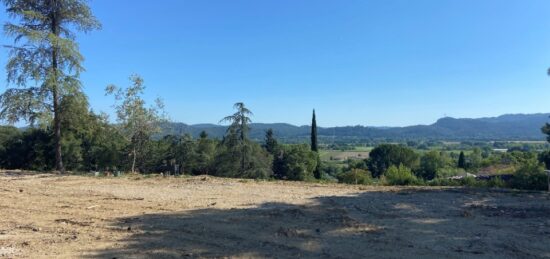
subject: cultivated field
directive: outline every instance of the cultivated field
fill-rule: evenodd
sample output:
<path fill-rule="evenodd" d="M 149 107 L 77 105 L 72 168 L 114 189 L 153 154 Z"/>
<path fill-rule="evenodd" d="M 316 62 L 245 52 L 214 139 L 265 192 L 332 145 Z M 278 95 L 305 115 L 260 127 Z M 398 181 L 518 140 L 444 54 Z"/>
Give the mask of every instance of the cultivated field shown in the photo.
<path fill-rule="evenodd" d="M 78 176 L 30 175 L 18 173 L 0 173 L 0 256 L 11 258 L 160 258 L 182 257 L 199 258 L 224 257 L 247 258 L 265 257 L 274 258 L 364 258 L 375 257 L 470 258 L 550 258 L 550 194 L 466 189 L 369 187 L 311 184 L 295 182 L 258 182 L 250 180 L 222 179 L 207 177 L 172 178 L 152 177 L 98 178 Z"/>

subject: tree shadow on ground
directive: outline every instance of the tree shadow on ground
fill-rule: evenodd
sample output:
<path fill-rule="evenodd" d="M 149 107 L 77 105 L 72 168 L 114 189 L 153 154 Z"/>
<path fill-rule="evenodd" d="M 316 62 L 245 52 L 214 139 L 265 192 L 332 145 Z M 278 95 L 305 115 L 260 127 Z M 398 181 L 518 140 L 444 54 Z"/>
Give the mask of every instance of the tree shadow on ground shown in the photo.
<path fill-rule="evenodd" d="M 350 196 L 333 196 L 313 198 L 307 205 L 297 205 L 282 203 L 265 203 L 252 208 L 216 209 L 201 209 L 168 214 L 148 214 L 137 217 L 123 218 L 113 224 L 124 229 L 130 228 L 132 234 L 122 242 L 120 247 L 103 251 L 92 251 L 92 258 L 210 258 L 227 257 L 250 258 L 356 258 L 383 257 L 397 258 L 410 257 L 435 258 L 455 258 L 474 257 L 501 258 L 550 257 L 550 196 L 541 193 L 515 195 L 509 192 L 488 191 L 457 188 L 444 190 L 404 189 L 391 192 L 365 192 Z M 547 225 L 540 229 L 540 222 Z"/>

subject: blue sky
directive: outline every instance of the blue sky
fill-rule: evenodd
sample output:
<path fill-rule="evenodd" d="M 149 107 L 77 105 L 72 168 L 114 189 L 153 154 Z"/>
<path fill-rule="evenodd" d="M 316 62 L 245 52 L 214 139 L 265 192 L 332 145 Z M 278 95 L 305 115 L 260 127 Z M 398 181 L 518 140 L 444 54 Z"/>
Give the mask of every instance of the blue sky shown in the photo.
<path fill-rule="evenodd" d="M 104 96 L 104 87 L 111 83 L 125 87 L 129 74 L 138 73 L 145 78 L 148 101 L 161 96 L 172 120 L 189 123 L 217 123 L 219 119 L 231 113 L 233 103 L 243 101 L 254 111 L 254 122 L 285 122 L 301 125 L 310 123 L 311 109 L 316 108 L 319 126 L 363 125 L 376 126 L 396 126 L 432 123 L 441 116 L 466 117 L 494 116 L 506 113 L 527 113 L 548 112 L 550 107 L 550 78 L 545 75 L 550 63 L 550 0 L 423 0 L 333 1 L 279 0 L 275 1 L 211 0 L 184 1 L 180 0 L 139 1 L 131 0 L 95 0 L 90 3 L 93 11 L 103 24 L 103 29 L 78 37 L 87 70 L 81 77 L 94 110 L 112 113 L 112 98 Z M 7 54 L 4 49 L 0 53 L 0 65 L 5 66 Z M 0 12 L 0 23 L 8 20 L 3 8 Z M 0 81 L 5 82 L 6 72 L 0 72 Z M 0 43 L 6 44 L 12 41 L 2 36 Z"/>

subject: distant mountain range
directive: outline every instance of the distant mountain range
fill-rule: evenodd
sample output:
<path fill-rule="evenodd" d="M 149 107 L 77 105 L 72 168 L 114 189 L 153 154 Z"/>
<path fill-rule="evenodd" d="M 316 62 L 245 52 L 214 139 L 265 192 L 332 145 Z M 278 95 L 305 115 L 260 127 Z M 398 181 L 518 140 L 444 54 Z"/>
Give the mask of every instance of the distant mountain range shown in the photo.
<path fill-rule="evenodd" d="M 546 136 L 541 133 L 541 128 L 546 122 L 550 122 L 550 113 L 538 114 L 510 114 L 497 117 L 470 119 L 445 117 L 430 125 L 420 125 L 401 127 L 381 127 L 359 126 L 331 127 L 318 127 L 318 134 L 320 139 L 353 140 L 448 140 L 501 140 L 544 140 Z M 308 140 L 310 132 L 310 126 L 296 126 L 284 123 L 252 123 L 250 135 L 252 139 L 263 139 L 266 130 L 272 128 L 279 139 L 290 142 Z M 205 131 L 212 137 L 221 138 L 226 131 L 226 126 L 211 124 L 200 124 L 190 125 L 182 123 L 168 123 L 163 125 L 162 135 L 172 134 L 176 135 L 189 133 L 195 137 L 199 135 L 201 131 Z"/>

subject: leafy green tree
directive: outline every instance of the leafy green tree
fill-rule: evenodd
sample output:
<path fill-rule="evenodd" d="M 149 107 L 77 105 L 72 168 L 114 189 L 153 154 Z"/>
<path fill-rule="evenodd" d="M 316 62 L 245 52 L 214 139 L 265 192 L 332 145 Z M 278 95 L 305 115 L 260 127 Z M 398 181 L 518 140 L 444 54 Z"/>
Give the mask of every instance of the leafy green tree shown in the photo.
<path fill-rule="evenodd" d="M 53 129 L 55 140 L 55 158 L 56 169 L 62 172 L 65 170 L 62 157 L 62 145 L 61 112 L 60 103 L 63 97 L 80 92 L 79 74 L 84 70 L 82 66 L 83 57 L 79 52 L 74 30 L 85 32 L 100 28 L 100 24 L 92 14 L 85 1 L 81 0 L 1 0 L 7 7 L 6 12 L 12 17 L 18 20 L 19 24 L 7 22 L 4 26 L 6 35 L 14 38 L 14 44 L 8 47 L 10 51 L 10 57 L 6 66 L 8 82 L 14 84 L 18 87 L 9 89 L 0 96 L 0 116 L 11 123 L 16 122 L 22 119 L 34 123 L 37 119 L 43 123 L 49 122 L 49 118 L 53 112 Z M 38 86 L 28 86 L 29 81 L 33 83 L 38 82 Z"/>
<path fill-rule="evenodd" d="M 199 138 L 197 142 L 196 153 L 196 168 L 194 172 L 196 174 L 209 174 L 210 172 L 216 149 L 216 141 L 208 138 L 207 132 L 202 131 Z"/>
<path fill-rule="evenodd" d="M 28 128 L 19 136 L 12 138 L 5 143 L 5 158 L 1 159 L 6 163 L 2 166 L 8 169 L 20 169 L 37 170 L 41 171 L 46 170 L 51 170 L 54 165 L 54 157 L 51 133 L 50 129 L 36 128 Z"/>
<path fill-rule="evenodd" d="M 373 149 L 369 154 L 369 157 L 367 161 L 367 165 L 373 177 L 378 177 L 384 174 L 385 171 L 391 166 L 397 166 L 402 165 L 408 168 L 418 168 L 418 155 L 411 149 L 407 147 L 399 145 L 389 144 L 382 144 Z"/>
<path fill-rule="evenodd" d="M 466 162 L 465 155 L 463 151 L 461 151 L 459 156 L 458 161 L 457 167 L 462 169 L 466 169 Z"/>
<path fill-rule="evenodd" d="M 77 95 L 65 96 L 61 102 L 62 118 L 62 132 L 63 154 L 66 168 L 72 170 L 113 170 L 121 164 L 123 148 L 126 144 L 123 138 L 109 122 L 106 115 L 98 115 L 91 111 L 86 97 L 82 93 Z"/>
<path fill-rule="evenodd" d="M 181 168 L 181 173 L 192 173 L 196 168 L 196 145 L 191 135 L 186 133 L 180 140 L 177 149 L 177 155 L 176 160 L 180 162 Z"/>
<path fill-rule="evenodd" d="M 538 190 L 547 190 L 548 186 L 547 185 L 548 180 L 547 175 L 544 171 L 544 167 L 537 161 L 535 159 L 523 162 L 521 166 L 514 174 L 511 184 L 513 188 L 521 189 Z"/>
<path fill-rule="evenodd" d="M 481 167 L 482 159 L 481 149 L 477 148 L 474 148 L 471 154 L 468 155 L 467 164 L 467 170 L 472 171 L 476 171 Z"/>
<path fill-rule="evenodd" d="M 8 156 L 8 146 L 12 141 L 16 141 L 16 142 L 21 139 L 22 133 L 20 130 L 15 127 L 11 126 L 0 126 L 0 168 L 6 168 L 10 161 L 7 160 Z"/>
<path fill-rule="evenodd" d="M 374 181 L 371 177 L 371 175 L 368 171 L 360 169 L 352 169 L 348 171 L 340 173 L 337 177 L 339 182 L 341 183 L 354 184 L 370 184 Z"/>
<path fill-rule="evenodd" d="M 398 167 L 394 165 L 391 165 L 385 173 L 384 175 L 386 180 L 388 184 L 393 185 L 411 185 L 418 184 L 419 182 L 417 178 L 415 176 L 410 169 L 403 165 L 399 165 Z"/>
<path fill-rule="evenodd" d="M 431 151 L 426 153 L 421 157 L 419 169 L 417 175 L 422 178 L 428 180 L 434 179 L 438 174 L 439 171 L 446 166 L 446 161 L 438 151 Z"/>
<path fill-rule="evenodd" d="M 136 163 L 139 159 L 141 164 L 145 160 L 144 155 L 149 141 L 154 133 L 160 132 L 160 125 L 164 120 L 163 110 L 164 106 L 160 99 L 155 100 L 155 105 L 148 108 L 145 107 L 145 102 L 142 97 L 145 87 L 143 83 L 143 79 L 138 75 L 133 75 L 129 78 L 132 84 L 125 89 L 119 88 L 114 85 L 107 86 L 106 91 L 106 95 L 114 95 L 116 101 L 115 106 L 120 134 L 130 143 L 130 151 L 129 153 L 132 158 L 131 165 L 131 172 L 134 173 L 136 168 Z"/>
<path fill-rule="evenodd" d="M 276 150 L 277 150 L 278 144 L 277 140 L 275 139 L 273 130 L 271 128 L 267 130 L 265 136 L 265 141 L 263 145 L 263 148 L 268 152 L 273 155 L 274 155 Z"/>
<path fill-rule="evenodd" d="M 311 148 L 304 144 L 305 145 L 289 145 L 283 146 L 280 155 L 276 156 L 274 162 L 277 166 L 274 172 L 277 178 L 282 179 L 303 181 L 304 180 L 310 180 L 314 178 L 314 172 L 317 167 L 317 154 L 309 149 Z"/>

